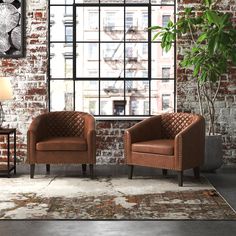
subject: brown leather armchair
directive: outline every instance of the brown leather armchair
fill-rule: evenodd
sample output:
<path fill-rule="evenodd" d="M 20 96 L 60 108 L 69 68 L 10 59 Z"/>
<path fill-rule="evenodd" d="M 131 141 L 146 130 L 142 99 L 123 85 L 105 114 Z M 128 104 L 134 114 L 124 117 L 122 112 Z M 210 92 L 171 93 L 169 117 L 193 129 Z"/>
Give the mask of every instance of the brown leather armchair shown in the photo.
<path fill-rule="evenodd" d="M 166 175 L 168 169 L 178 171 L 178 180 L 179 186 L 183 186 L 183 171 L 187 169 L 193 168 L 195 177 L 199 177 L 199 167 L 203 164 L 204 160 L 205 132 L 205 122 L 203 116 L 186 113 L 167 113 L 162 115 L 153 116 L 138 123 L 125 131 L 124 140 L 124 147 L 126 163 L 129 165 L 129 178 L 132 178 L 134 165 L 161 168 L 164 176 Z"/>
<path fill-rule="evenodd" d="M 30 177 L 34 178 L 35 164 L 46 164 L 46 169 L 49 174 L 50 170 L 50 164 L 75 163 L 82 164 L 83 175 L 86 171 L 86 164 L 89 164 L 91 179 L 93 176 L 93 166 L 96 162 L 96 144 L 95 121 L 94 117 L 87 113 L 72 111 L 62 111 L 58 112 L 50 112 L 37 116 L 32 122 L 27 133 L 27 158 L 30 165 Z"/>

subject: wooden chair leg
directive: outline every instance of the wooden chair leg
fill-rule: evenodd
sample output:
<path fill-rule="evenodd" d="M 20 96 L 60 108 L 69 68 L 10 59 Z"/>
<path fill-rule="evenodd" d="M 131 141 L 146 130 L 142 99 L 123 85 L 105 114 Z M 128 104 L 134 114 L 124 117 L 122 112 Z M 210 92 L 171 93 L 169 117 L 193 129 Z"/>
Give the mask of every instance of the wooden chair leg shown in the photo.
<path fill-rule="evenodd" d="M 35 164 L 30 164 L 30 178 L 34 178 L 35 166 Z"/>
<path fill-rule="evenodd" d="M 163 176 L 167 176 L 167 169 L 162 169 L 162 174 Z"/>
<path fill-rule="evenodd" d="M 82 175 L 85 176 L 86 175 L 86 171 L 87 165 L 86 164 L 82 164 Z"/>
<path fill-rule="evenodd" d="M 193 170 L 195 178 L 198 178 L 196 179 L 200 178 L 200 168 L 199 167 L 195 167 L 194 169 L 193 167 Z"/>
<path fill-rule="evenodd" d="M 183 171 L 178 171 L 178 184 L 179 186 L 183 186 Z"/>
<path fill-rule="evenodd" d="M 49 174 L 50 174 L 50 164 L 46 164 L 46 173 Z"/>
<path fill-rule="evenodd" d="M 93 179 L 94 177 L 94 171 L 93 164 L 89 164 L 90 174 L 90 178 Z"/>
<path fill-rule="evenodd" d="M 129 170 L 128 179 L 132 179 L 134 166 L 133 165 L 129 165 Z"/>

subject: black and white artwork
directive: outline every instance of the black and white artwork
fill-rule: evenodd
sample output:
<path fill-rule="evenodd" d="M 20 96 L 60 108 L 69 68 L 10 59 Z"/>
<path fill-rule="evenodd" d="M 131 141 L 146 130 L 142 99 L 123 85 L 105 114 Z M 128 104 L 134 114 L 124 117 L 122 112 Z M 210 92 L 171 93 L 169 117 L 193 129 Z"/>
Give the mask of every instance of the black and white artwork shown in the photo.
<path fill-rule="evenodd" d="M 26 0 L 0 0 L 0 57 L 12 58 L 23 57 L 24 55 L 24 19 L 24 1 Z"/>

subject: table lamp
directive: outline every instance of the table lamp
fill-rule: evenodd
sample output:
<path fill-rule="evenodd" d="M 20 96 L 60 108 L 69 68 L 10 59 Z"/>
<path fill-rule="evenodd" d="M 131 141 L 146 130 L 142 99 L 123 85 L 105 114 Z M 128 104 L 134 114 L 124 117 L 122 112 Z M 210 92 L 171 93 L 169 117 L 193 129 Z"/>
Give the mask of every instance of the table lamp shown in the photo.
<path fill-rule="evenodd" d="M 2 128 L 2 124 L 4 121 L 4 113 L 1 102 L 7 100 L 9 100 L 13 98 L 12 89 L 10 81 L 10 79 L 5 77 L 0 77 L 0 128 Z"/>

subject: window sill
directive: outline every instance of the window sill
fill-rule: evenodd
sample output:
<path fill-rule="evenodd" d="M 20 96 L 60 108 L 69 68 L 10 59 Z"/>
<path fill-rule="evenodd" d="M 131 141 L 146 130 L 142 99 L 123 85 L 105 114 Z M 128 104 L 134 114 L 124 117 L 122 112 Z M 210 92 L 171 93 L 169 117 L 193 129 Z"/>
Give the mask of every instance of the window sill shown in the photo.
<path fill-rule="evenodd" d="M 112 117 L 106 116 L 102 116 L 96 117 L 95 115 L 95 120 L 98 121 L 110 121 L 108 120 L 113 121 L 131 121 L 142 120 L 147 118 L 150 116 L 131 116 L 133 117 L 129 116 L 125 117 L 126 116 L 120 116 Z"/>

